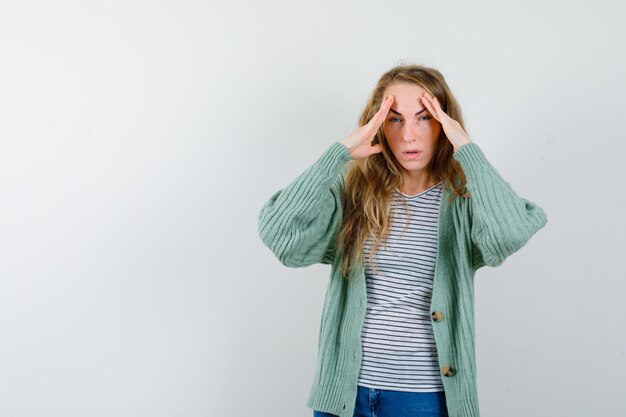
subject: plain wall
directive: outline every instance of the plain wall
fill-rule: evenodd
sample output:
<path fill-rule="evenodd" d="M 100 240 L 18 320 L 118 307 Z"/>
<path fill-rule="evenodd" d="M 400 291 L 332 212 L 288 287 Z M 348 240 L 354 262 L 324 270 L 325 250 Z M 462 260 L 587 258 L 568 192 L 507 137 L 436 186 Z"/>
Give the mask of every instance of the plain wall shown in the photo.
<path fill-rule="evenodd" d="M 314 162 L 328 146 L 352 132 L 371 89 L 384 71 L 401 62 L 433 65 L 443 73 L 461 105 L 469 135 L 518 194 L 543 207 L 549 224 L 498 268 L 485 267 L 476 274 L 476 338 L 479 400 L 483 417 L 626 415 L 625 270 L 621 263 L 626 246 L 623 187 L 625 63 L 623 48 L 626 31 L 616 1 L 468 2 L 297 2 L 257 1 L 4 1 L 0 3 L 0 417 L 145 416 L 311 416 L 305 405 L 314 373 L 319 322 L 330 267 L 284 268 L 258 238 L 257 216 L 266 200 Z"/>

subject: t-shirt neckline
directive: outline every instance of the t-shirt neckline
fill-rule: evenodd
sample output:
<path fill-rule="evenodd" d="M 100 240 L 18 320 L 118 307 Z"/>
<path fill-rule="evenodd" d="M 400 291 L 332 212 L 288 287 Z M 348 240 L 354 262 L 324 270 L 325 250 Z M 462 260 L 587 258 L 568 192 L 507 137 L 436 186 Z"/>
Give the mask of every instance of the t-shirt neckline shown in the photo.
<path fill-rule="evenodd" d="M 406 194 L 402 192 L 401 192 L 399 188 L 396 188 L 396 192 L 407 198 L 415 198 L 420 196 L 430 191 L 438 186 L 443 183 L 443 180 L 440 181 L 429 188 L 417 194 L 413 195 Z"/>

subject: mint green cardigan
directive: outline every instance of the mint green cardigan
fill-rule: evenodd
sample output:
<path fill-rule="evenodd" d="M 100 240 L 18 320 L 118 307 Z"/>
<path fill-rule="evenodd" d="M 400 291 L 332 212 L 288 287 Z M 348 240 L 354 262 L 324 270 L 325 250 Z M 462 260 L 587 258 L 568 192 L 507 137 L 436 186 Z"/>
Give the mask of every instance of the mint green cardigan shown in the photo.
<path fill-rule="evenodd" d="M 448 204 L 451 191 L 448 182 L 444 181 L 438 224 L 438 244 L 431 303 L 432 323 L 449 417 L 479 417 L 476 377 L 474 323 L 474 275 L 476 270 L 485 265 L 496 267 L 525 244 L 547 221 L 545 211 L 536 204 L 519 196 L 488 161 L 478 145 L 470 141 L 453 153 L 466 175 L 468 198 L 458 197 Z M 258 218 L 258 231 L 261 239 L 283 265 L 290 267 L 302 267 L 318 263 L 332 265 L 319 331 L 317 368 L 307 403 L 307 407 L 343 417 L 352 417 L 357 394 L 357 383 L 361 360 L 361 331 L 367 300 L 363 262 L 348 279 L 341 277 L 342 254 L 337 249 L 336 240 L 342 216 L 342 192 L 345 185 L 345 174 L 351 160 L 348 148 L 335 141 L 316 162 L 293 180 L 287 187 L 274 193 L 261 209 Z"/>

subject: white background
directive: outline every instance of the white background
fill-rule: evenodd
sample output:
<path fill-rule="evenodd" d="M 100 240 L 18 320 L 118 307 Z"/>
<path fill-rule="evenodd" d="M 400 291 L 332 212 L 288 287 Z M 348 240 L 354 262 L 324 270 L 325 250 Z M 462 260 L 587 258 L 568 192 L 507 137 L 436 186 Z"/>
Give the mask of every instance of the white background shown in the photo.
<path fill-rule="evenodd" d="M 329 145 L 353 131 L 368 95 L 382 73 L 398 63 L 421 63 L 441 70 L 463 108 L 468 133 L 515 191 L 545 209 L 549 223 L 499 268 L 483 267 L 476 275 L 476 328 L 479 401 L 483 417 L 626 415 L 625 279 L 624 160 L 625 31 L 618 1 L 442 2 L 119 1 L 1 1 L 0 6 L 0 417 L 143 416 L 311 416 L 305 404 L 313 377 L 320 315 L 330 267 L 321 264 L 299 270 L 283 267 L 257 236 L 257 214 L 265 201 L 315 161 Z"/>

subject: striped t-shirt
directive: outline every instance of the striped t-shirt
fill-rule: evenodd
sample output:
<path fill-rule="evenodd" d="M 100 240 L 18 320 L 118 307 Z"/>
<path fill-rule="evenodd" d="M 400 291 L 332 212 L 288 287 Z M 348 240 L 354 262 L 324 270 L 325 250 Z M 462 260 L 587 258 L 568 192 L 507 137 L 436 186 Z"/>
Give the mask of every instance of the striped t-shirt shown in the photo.
<path fill-rule="evenodd" d="M 437 226 L 442 189 L 442 181 L 417 195 L 409 196 L 396 189 L 393 194 L 391 210 L 391 228 L 387 241 L 380 244 L 374 257 L 376 270 L 372 269 L 369 260 L 370 252 L 373 246 L 373 240 L 371 236 L 365 241 L 363 257 L 365 268 L 367 295 L 367 308 L 361 333 L 362 343 L 362 362 L 359 375 L 358 384 L 366 387 L 411 392 L 432 392 L 444 390 L 440 372 L 430 313 L 430 307 L 437 248 Z M 403 200 L 408 204 L 409 223 L 405 231 L 406 214 Z"/>

